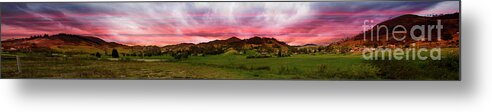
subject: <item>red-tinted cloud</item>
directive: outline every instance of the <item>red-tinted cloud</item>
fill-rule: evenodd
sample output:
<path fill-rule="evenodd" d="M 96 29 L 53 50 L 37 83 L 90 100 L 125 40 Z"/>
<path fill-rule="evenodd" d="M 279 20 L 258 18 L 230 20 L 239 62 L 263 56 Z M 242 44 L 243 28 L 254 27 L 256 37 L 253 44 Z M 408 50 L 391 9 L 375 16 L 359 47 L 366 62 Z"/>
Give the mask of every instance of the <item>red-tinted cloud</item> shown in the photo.
<path fill-rule="evenodd" d="M 377 23 L 403 14 L 414 14 L 425 15 L 431 13 L 451 13 L 459 11 L 459 2 L 453 1 L 451 2 L 291 2 L 187 2 L 183 3 L 177 2 L 103 3 L 8 3 L 2 4 L 2 40 L 14 38 L 24 38 L 32 35 L 65 33 L 97 36 L 107 41 L 112 41 L 132 45 L 165 45 L 183 43 L 194 43 L 205 42 L 217 39 L 224 39 L 234 36 L 241 38 L 248 38 L 252 36 L 262 36 L 273 37 L 293 45 L 298 45 L 311 43 L 324 44 L 343 38 L 352 36 L 362 32 L 362 25 L 364 20 L 373 20 Z"/>

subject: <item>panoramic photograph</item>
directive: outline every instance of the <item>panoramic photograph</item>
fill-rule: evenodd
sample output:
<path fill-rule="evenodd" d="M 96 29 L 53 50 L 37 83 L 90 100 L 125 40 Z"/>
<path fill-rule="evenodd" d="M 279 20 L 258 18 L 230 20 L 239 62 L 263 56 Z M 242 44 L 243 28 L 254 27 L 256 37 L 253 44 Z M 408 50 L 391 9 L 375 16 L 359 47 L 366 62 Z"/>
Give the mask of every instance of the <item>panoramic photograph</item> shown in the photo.
<path fill-rule="evenodd" d="M 460 1 L 362 1 L 358 2 L 126 2 L 106 2 L 24 3 L 1 3 L 1 78 L 6 79 L 143 79 L 172 80 L 356 80 L 451 80 L 460 81 Z"/>

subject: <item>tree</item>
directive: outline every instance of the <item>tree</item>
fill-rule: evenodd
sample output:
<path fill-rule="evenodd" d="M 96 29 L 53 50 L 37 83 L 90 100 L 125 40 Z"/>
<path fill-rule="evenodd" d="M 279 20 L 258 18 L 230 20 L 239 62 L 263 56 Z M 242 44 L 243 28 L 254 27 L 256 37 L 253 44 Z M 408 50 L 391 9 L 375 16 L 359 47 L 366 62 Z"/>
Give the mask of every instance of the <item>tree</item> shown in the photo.
<path fill-rule="evenodd" d="M 184 52 L 179 51 L 178 52 L 172 53 L 171 56 L 175 58 L 173 59 L 175 59 L 179 60 L 189 58 L 187 57 L 191 54 L 190 53 L 183 51 Z"/>
<path fill-rule="evenodd" d="M 98 58 L 101 58 L 101 54 L 98 52 L 94 55 Z"/>
<path fill-rule="evenodd" d="M 280 47 L 277 55 L 279 55 L 276 57 L 282 57 L 282 49 Z"/>
<path fill-rule="evenodd" d="M 119 58 L 119 55 L 117 50 L 115 49 L 113 49 L 112 52 L 112 57 L 115 58 Z"/>

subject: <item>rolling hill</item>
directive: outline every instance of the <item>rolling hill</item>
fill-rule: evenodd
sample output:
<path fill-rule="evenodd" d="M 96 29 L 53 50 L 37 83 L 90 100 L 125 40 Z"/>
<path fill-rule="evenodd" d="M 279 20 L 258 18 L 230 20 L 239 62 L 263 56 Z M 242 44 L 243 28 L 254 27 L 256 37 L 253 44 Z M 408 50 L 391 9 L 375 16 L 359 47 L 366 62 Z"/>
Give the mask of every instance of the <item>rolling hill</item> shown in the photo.
<path fill-rule="evenodd" d="M 366 31 L 357 35 L 352 38 L 343 40 L 334 44 L 338 45 L 355 47 L 368 46 L 377 46 L 398 45 L 403 46 L 415 43 L 422 47 L 455 47 L 459 46 L 459 38 L 460 24 L 459 20 L 460 14 L 458 13 L 452 13 L 454 14 L 437 15 L 429 17 L 408 14 L 399 16 L 382 22 L 378 24 Z M 417 41 L 413 40 L 410 36 L 411 28 L 416 25 L 424 25 L 426 29 L 424 33 L 425 38 L 429 38 L 428 33 L 429 26 L 433 25 L 437 25 L 438 21 L 439 20 L 443 26 L 441 33 L 441 40 L 438 40 L 437 31 L 435 27 L 431 31 L 430 35 L 431 40 L 421 41 Z M 405 34 L 406 37 L 403 41 L 399 41 L 393 38 L 392 33 L 393 33 L 392 29 L 398 25 L 402 25 L 406 29 L 408 33 Z M 378 33 L 378 26 L 383 26 L 383 25 L 388 27 L 389 31 L 382 27 Z M 416 36 L 419 36 L 420 32 L 418 30 L 415 32 Z M 366 41 L 364 41 L 364 35 L 366 35 Z M 397 35 L 398 38 L 404 35 Z M 371 40 L 371 35 L 372 35 L 374 40 Z M 387 41 L 386 39 L 387 35 L 389 37 Z"/>
<path fill-rule="evenodd" d="M 55 35 L 33 36 L 29 38 L 18 39 L 8 40 L 2 41 L 2 49 L 5 51 L 13 51 L 36 52 L 46 52 L 79 53 L 83 53 L 108 52 L 113 49 L 117 49 L 121 51 L 125 51 L 131 47 L 125 45 L 114 42 L 107 42 L 99 38 L 90 36 L 86 36 L 67 34 L 61 33 Z"/>
<path fill-rule="evenodd" d="M 286 52 L 288 51 L 290 46 L 283 42 L 277 40 L 273 38 L 257 37 L 256 36 L 248 39 L 240 39 L 236 37 L 232 37 L 224 40 L 216 40 L 197 44 L 189 43 L 184 43 L 173 45 L 168 45 L 163 47 L 151 46 L 129 46 L 113 42 L 108 42 L 96 37 L 60 33 L 55 35 L 48 35 L 40 36 L 42 35 L 33 36 L 29 38 L 15 39 L 2 41 L 2 49 L 5 51 L 37 52 L 50 52 L 73 53 L 94 53 L 98 52 L 107 54 L 111 52 L 112 49 L 116 49 L 121 53 L 138 55 L 139 53 L 146 52 L 151 52 L 154 54 L 164 53 L 187 52 L 205 54 L 220 54 L 230 50 L 255 50 L 258 52 L 268 53 L 281 51 Z"/>
<path fill-rule="evenodd" d="M 185 43 L 174 45 L 164 46 L 163 48 L 163 52 L 190 52 L 200 54 L 220 54 L 226 52 L 230 50 L 240 51 L 253 50 L 260 53 L 274 53 L 279 51 L 279 50 L 283 52 L 287 52 L 291 46 L 290 46 L 284 42 L 279 41 L 273 38 L 260 37 L 256 36 L 248 39 L 240 39 L 236 37 L 232 37 L 224 40 L 215 40 L 213 41 L 196 44 L 189 43 Z"/>

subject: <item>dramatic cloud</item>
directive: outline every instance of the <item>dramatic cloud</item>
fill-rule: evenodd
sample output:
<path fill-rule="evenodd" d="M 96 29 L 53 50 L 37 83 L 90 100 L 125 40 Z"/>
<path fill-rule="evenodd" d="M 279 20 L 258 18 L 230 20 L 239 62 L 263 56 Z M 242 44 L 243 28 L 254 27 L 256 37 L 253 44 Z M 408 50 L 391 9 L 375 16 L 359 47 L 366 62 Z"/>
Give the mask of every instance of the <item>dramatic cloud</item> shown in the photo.
<path fill-rule="evenodd" d="M 107 41 L 111 41 L 133 45 L 164 45 L 182 43 L 196 43 L 228 38 L 234 36 L 241 38 L 248 38 L 252 36 L 263 36 L 274 37 L 293 45 L 312 43 L 319 44 L 325 44 L 338 39 L 352 36 L 362 31 L 361 27 L 363 20 L 372 20 L 379 22 L 404 14 L 416 14 L 423 15 L 435 13 L 450 13 L 459 11 L 459 2 L 455 1 L 441 2 L 390 2 L 385 2 L 149 2 L 115 3 L 5 3 L 1 5 L 2 11 L 2 40 L 14 38 L 24 38 L 31 35 L 65 33 L 98 36 Z"/>

